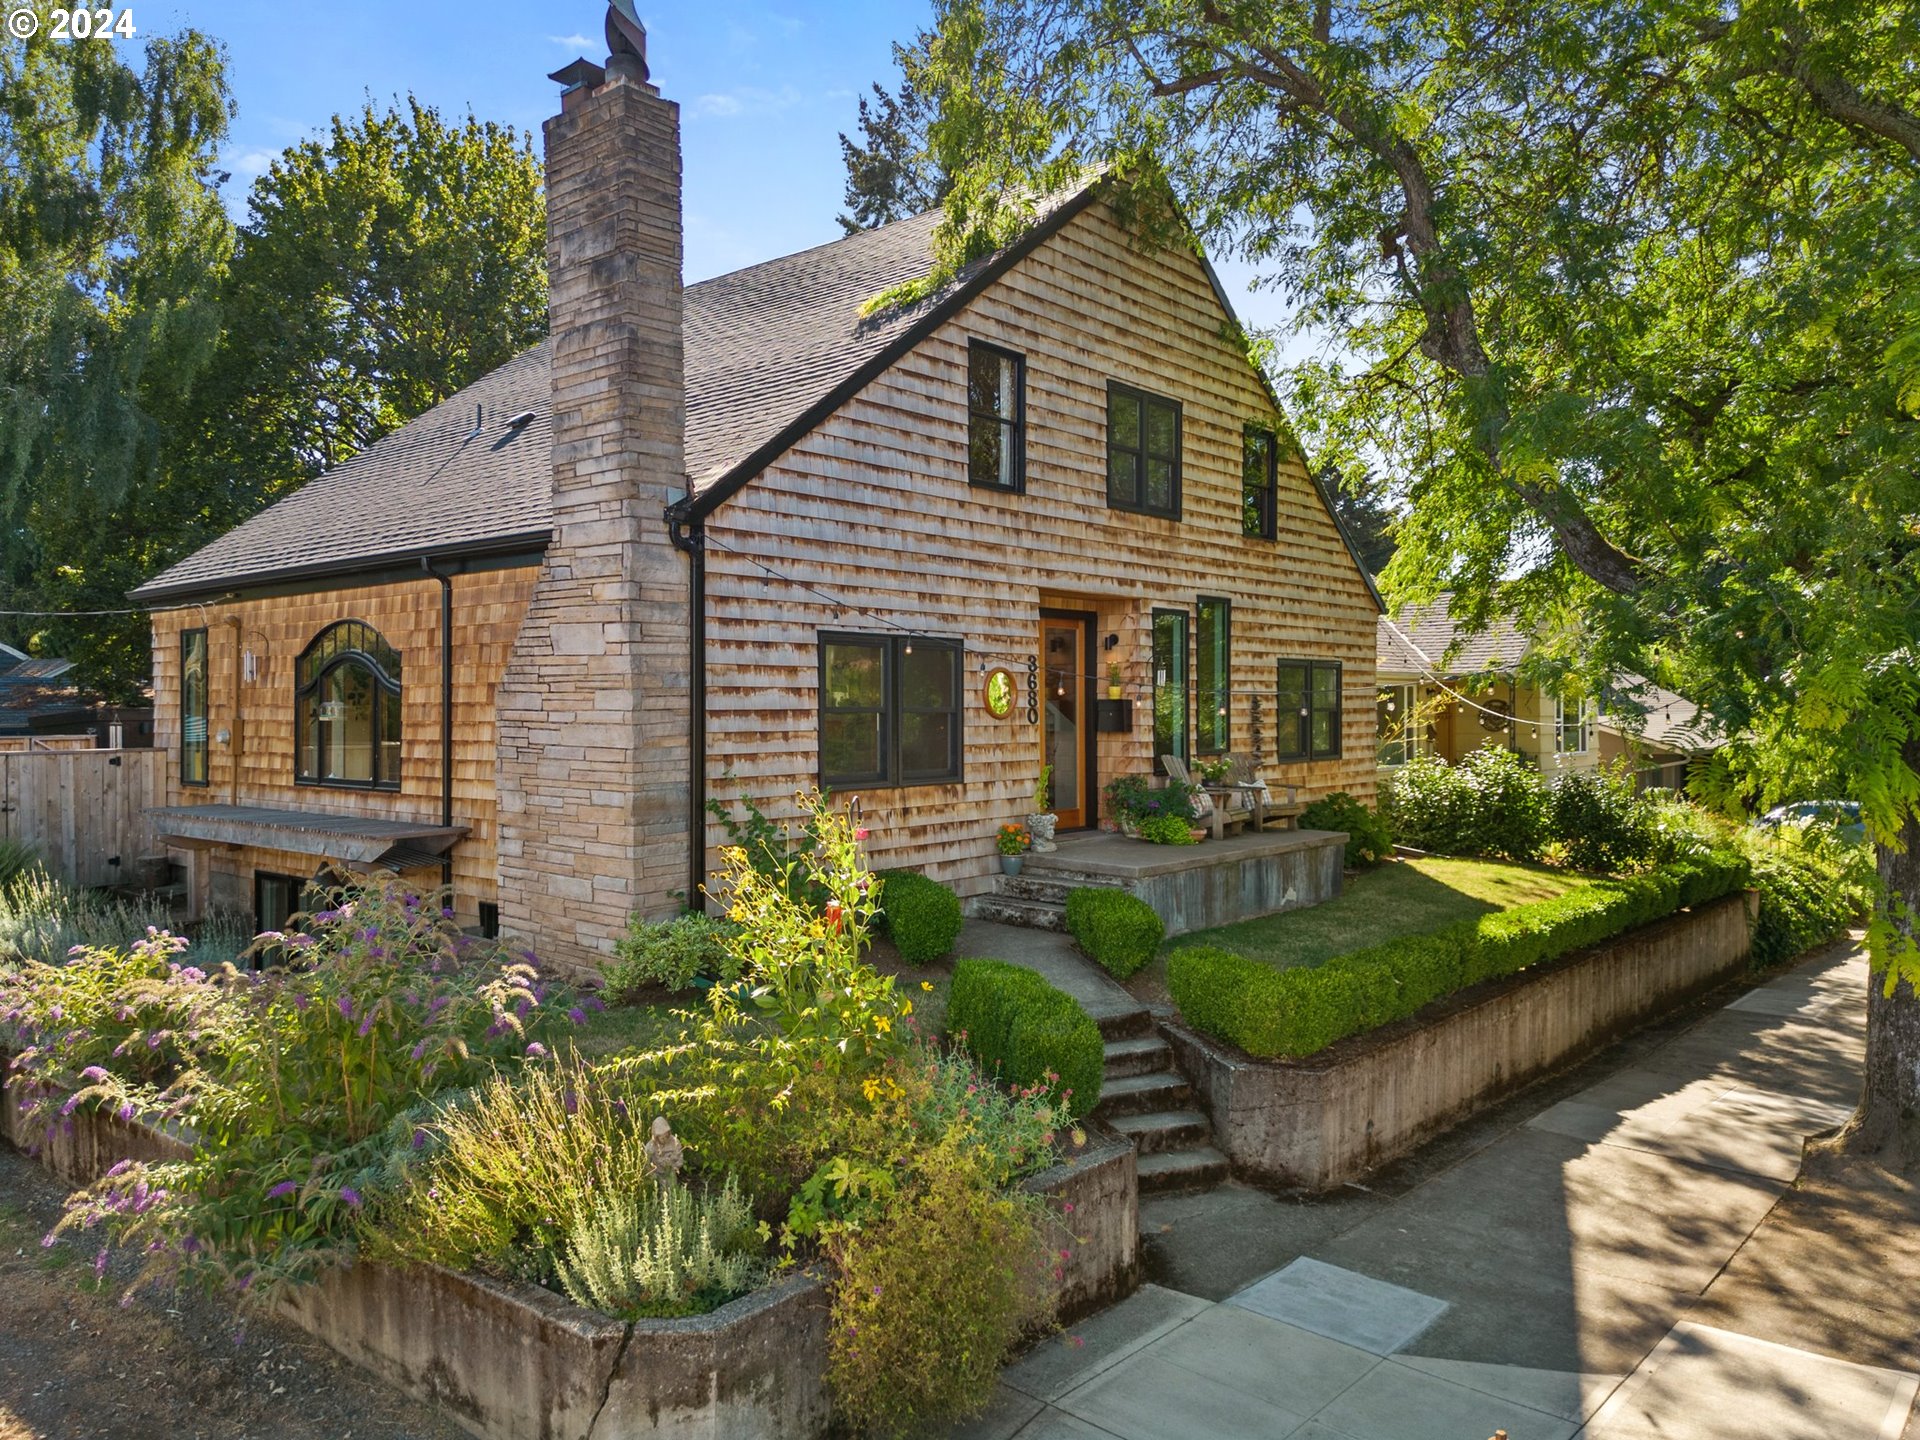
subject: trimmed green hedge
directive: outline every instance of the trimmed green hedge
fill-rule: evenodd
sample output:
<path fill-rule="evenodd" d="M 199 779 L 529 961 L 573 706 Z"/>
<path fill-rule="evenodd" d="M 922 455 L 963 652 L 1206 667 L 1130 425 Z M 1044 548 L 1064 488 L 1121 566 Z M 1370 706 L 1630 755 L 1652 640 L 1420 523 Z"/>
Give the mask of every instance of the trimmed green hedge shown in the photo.
<path fill-rule="evenodd" d="M 1197 1029 L 1260 1058 L 1308 1056 L 1342 1038 L 1402 1019 L 1463 987 L 1510 974 L 1690 906 L 1734 892 L 1748 884 L 1749 866 L 1736 852 L 1723 851 L 1631 878 L 1598 882 L 1553 898 L 1461 921 L 1429 934 L 1406 937 L 1329 959 L 1317 967 L 1278 969 L 1216 947 L 1180 949 L 1169 958 L 1169 987 L 1180 1012 Z"/>
<path fill-rule="evenodd" d="M 1099 1099 L 1104 1068 L 1104 1042 L 1097 1026 L 1077 1001 L 1029 969 L 995 960 L 961 959 L 955 964 L 948 1004 L 948 1032 L 961 1037 L 976 1061 L 1006 1084 L 1020 1086 L 1046 1083 L 1050 1073 L 1056 1076 L 1052 1091 L 1075 1118 L 1089 1114 Z"/>
<path fill-rule="evenodd" d="M 1069 930 L 1083 951 L 1119 979 L 1127 979 L 1151 960 L 1165 937 L 1164 923 L 1147 902 L 1127 891 L 1113 887 L 1095 886 L 1071 889 L 1065 901 L 1065 918 Z"/>
<path fill-rule="evenodd" d="M 1298 829 L 1346 832 L 1349 837 L 1345 849 L 1345 866 L 1352 869 L 1379 864 L 1392 853 L 1392 834 L 1385 817 L 1344 791 L 1338 791 L 1311 802 L 1298 818 Z"/>
<path fill-rule="evenodd" d="M 890 870 L 881 873 L 880 911 L 886 931 L 904 961 L 919 965 L 948 955 L 954 947 L 963 924 L 961 901 L 950 887 L 911 870 Z"/>

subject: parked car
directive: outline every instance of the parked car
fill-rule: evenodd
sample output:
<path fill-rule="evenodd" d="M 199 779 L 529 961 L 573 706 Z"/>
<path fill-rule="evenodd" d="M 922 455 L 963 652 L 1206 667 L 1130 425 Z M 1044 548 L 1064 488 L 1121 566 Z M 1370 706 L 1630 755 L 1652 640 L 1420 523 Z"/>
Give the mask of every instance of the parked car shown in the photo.
<path fill-rule="evenodd" d="M 1767 829 L 1790 825 L 1803 829 L 1815 825 L 1830 829 L 1839 839 L 1852 843 L 1865 843 L 1866 833 L 1859 802 L 1829 799 L 1794 802 L 1776 807 L 1757 819 L 1754 824 Z"/>

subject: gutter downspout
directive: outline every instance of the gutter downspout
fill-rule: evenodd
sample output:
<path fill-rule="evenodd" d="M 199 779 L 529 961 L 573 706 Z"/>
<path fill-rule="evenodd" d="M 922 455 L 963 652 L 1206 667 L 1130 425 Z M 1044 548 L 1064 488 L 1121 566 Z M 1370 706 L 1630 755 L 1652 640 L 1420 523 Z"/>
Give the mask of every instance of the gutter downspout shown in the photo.
<path fill-rule="evenodd" d="M 451 645 L 453 590 L 451 576 L 435 568 L 430 558 L 423 555 L 420 565 L 425 574 L 439 583 L 441 588 L 440 626 L 441 674 L 440 716 L 441 720 L 441 826 L 451 829 L 453 812 L 453 722 L 452 718 L 453 664 Z M 443 857 L 440 882 L 447 893 L 446 903 L 450 906 L 452 901 L 453 869 L 450 847 Z"/>
<path fill-rule="evenodd" d="M 672 544 L 689 557 L 689 720 L 688 881 L 684 904 L 691 910 L 703 910 L 702 889 L 705 880 L 706 778 L 706 642 L 704 522 L 669 507 L 667 518 Z"/>

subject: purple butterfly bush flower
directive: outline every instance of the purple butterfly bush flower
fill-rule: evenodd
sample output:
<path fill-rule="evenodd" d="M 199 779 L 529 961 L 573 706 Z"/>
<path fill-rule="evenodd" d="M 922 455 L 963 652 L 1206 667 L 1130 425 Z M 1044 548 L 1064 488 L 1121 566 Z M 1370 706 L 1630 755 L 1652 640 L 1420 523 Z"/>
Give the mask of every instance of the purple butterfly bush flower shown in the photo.
<path fill-rule="evenodd" d="M 370 1033 L 374 1025 L 376 1017 L 373 1012 L 369 1012 L 358 1028 L 357 1033 L 359 1037 L 364 1038 Z"/>
<path fill-rule="evenodd" d="M 343 993 L 339 998 L 337 1003 L 339 1011 L 344 1018 L 351 1020 L 353 1017 L 354 1009 L 352 997 Z"/>
<path fill-rule="evenodd" d="M 526 1046 L 526 1055 L 535 1058 L 545 1058 L 548 1054 L 547 1047 L 535 1040 Z"/>
<path fill-rule="evenodd" d="M 339 1192 L 339 1198 L 352 1209 L 356 1210 L 360 1208 L 362 1204 L 361 1196 L 351 1187 L 343 1186 Z"/>
<path fill-rule="evenodd" d="M 131 1101 L 122 1104 L 117 1113 L 119 1119 L 123 1122 L 131 1122 L 135 1116 L 135 1106 Z"/>
<path fill-rule="evenodd" d="M 568 1013 L 569 1017 L 575 1025 L 585 1025 L 588 1020 L 587 1012 L 581 1006 L 576 1006 L 569 1009 Z"/>
<path fill-rule="evenodd" d="M 414 1046 L 410 1053 L 411 1059 L 417 1062 L 425 1055 L 429 1041 L 423 1039 Z"/>
<path fill-rule="evenodd" d="M 103 1067 L 93 1065 L 85 1068 L 81 1073 L 83 1078 L 97 1082 L 104 1082 L 110 1078 L 109 1073 Z"/>
<path fill-rule="evenodd" d="M 289 1180 L 278 1183 L 269 1190 L 267 1199 L 278 1199 L 293 1193 L 299 1189 L 299 1182 Z"/>
<path fill-rule="evenodd" d="M 412 1140 L 412 1146 L 415 1151 L 424 1149 L 428 1141 L 428 1135 L 424 1129 L 416 1128 L 413 1133 Z"/>

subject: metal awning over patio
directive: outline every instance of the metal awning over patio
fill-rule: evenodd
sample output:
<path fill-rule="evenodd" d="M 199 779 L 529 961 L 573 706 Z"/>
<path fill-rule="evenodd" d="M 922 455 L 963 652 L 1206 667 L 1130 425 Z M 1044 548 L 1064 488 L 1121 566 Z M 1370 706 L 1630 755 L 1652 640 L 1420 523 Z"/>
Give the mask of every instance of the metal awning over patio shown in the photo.
<path fill-rule="evenodd" d="M 360 868 L 379 866 L 397 871 L 436 864 L 457 841 L 469 833 L 467 827 L 321 812 L 226 804 L 160 807 L 146 811 L 156 835 L 169 843 L 195 848 L 247 846 L 322 857 Z"/>

